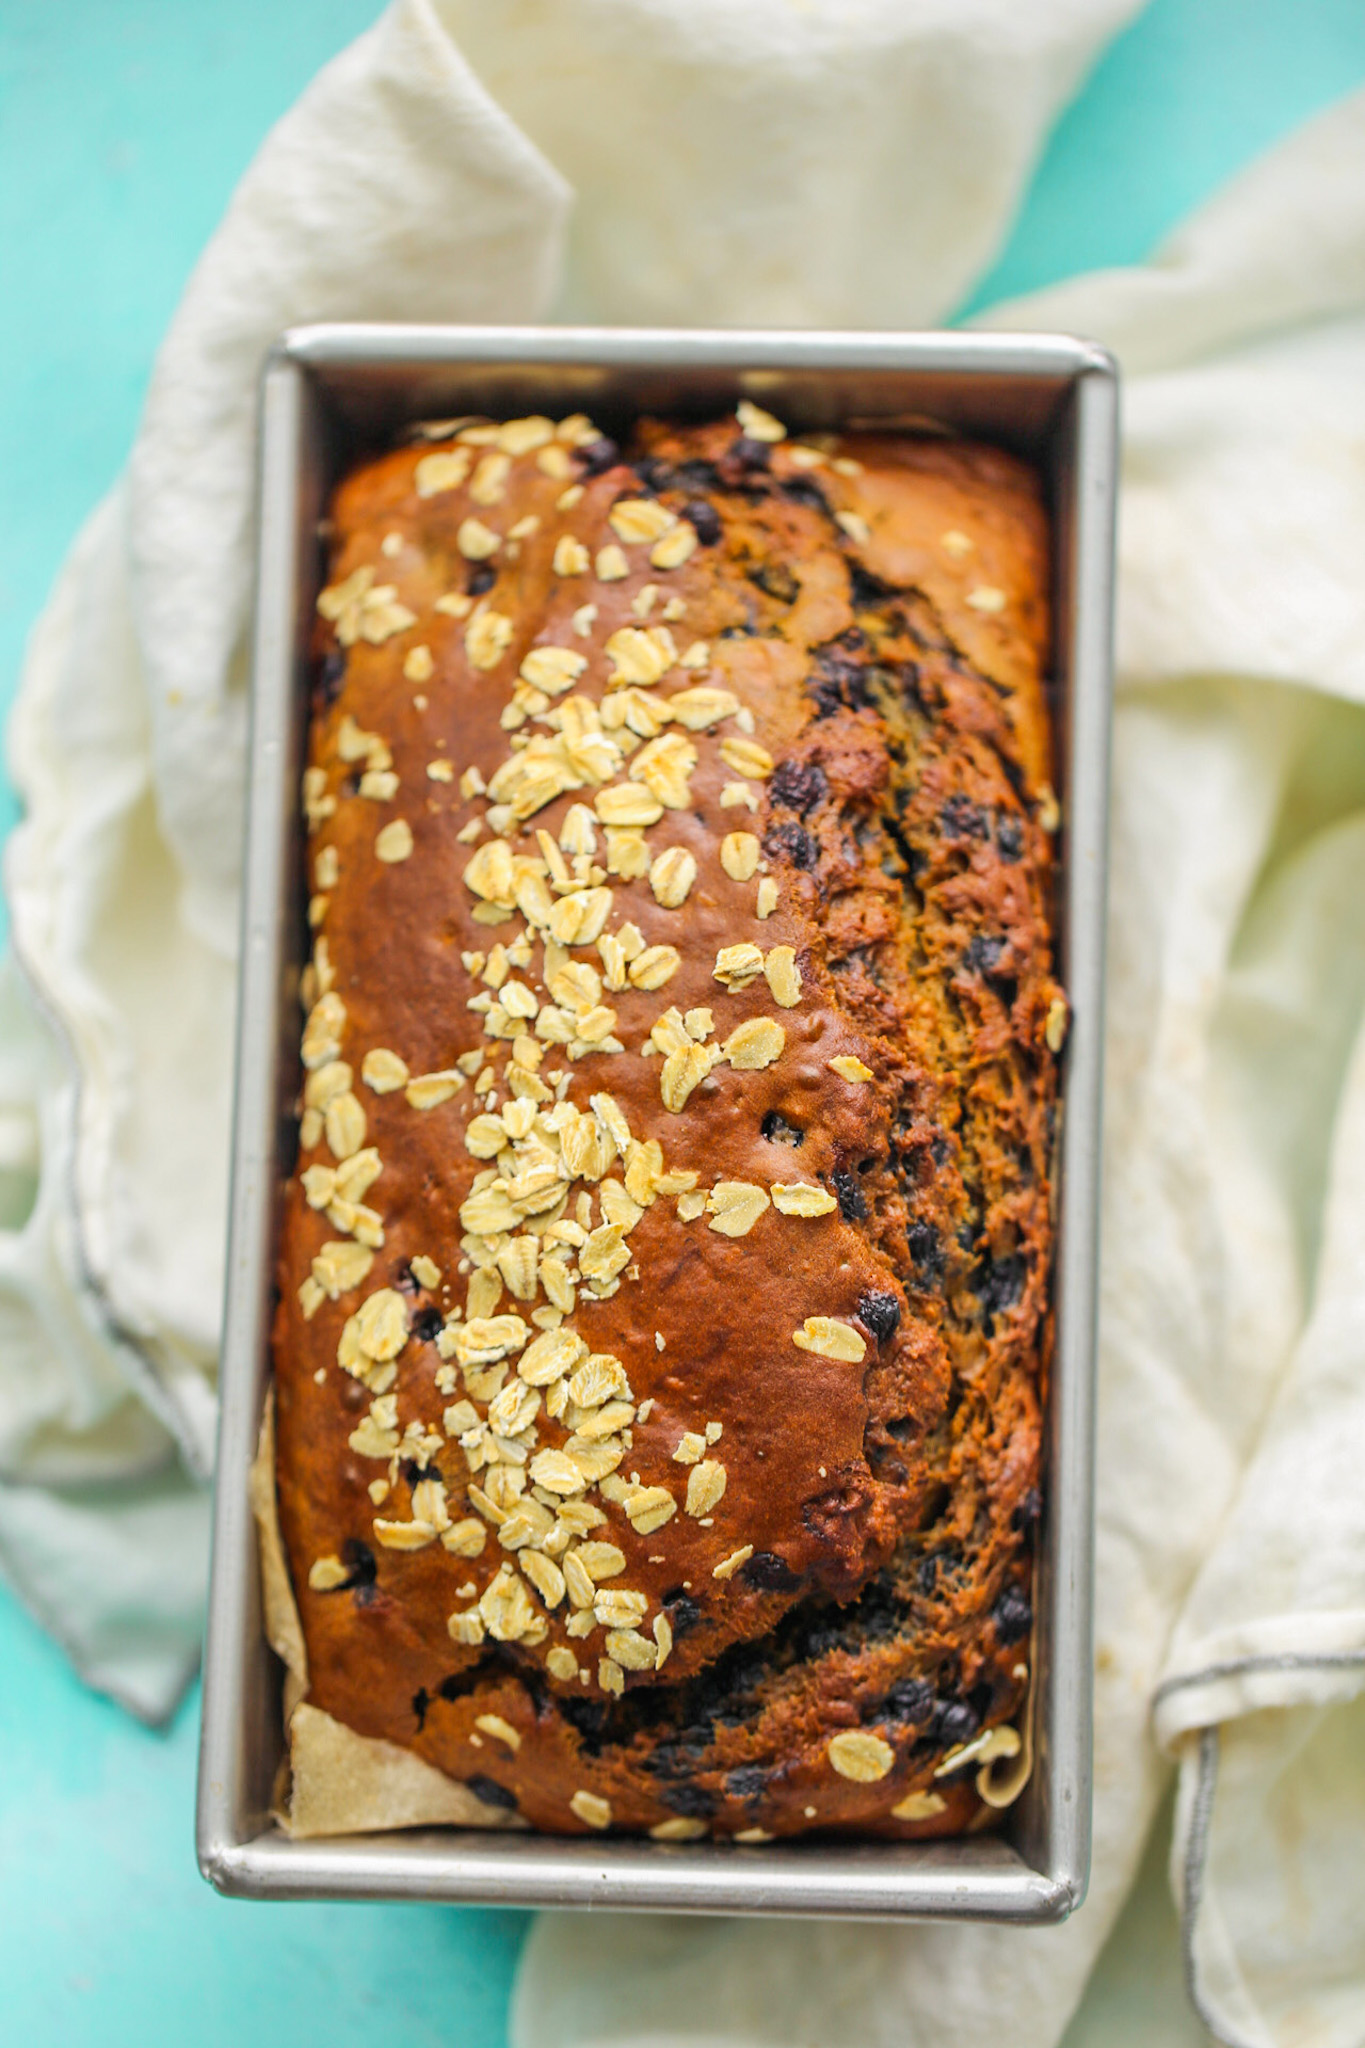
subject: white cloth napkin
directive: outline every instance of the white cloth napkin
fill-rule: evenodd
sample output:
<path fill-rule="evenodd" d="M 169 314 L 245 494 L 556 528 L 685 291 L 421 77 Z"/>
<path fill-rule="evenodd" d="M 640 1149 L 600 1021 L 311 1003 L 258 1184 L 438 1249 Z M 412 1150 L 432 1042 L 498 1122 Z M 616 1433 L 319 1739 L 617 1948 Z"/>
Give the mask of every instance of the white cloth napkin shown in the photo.
<path fill-rule="evenodd" d="M 1122 573 L 1101 1437 L 1096 1859 L 1091 1903 L 1062 1930 L 842 1929 L 625 1919 L 542 1917 L 529 1943 L 513 2022 L 517 2047 L 764 2048 L 839 2038 L 907 2048 L 1056 2041 L 1131 1879 L 1171 1752 L 1182 1759 L 1177 1864 L 1196 1999 L 1230 2042 L 1360 2048 L 1365 1880 L 1365 1500 L 1357 1476 L 1365 1412 L 1365 1052 L 1365 894 L 1354 883 L 1365 832 L 1365 106 L 1326 117 L 1237 183 L 1144 271 L 1081 281 L 1008 313 L 1010 322 L 1080 328 L 1116 345 L 1130 374 Z M 558 0 L 558 5 L 403 0 L 320 77 L 266 142 L 197 270 L 162 352 L 130 473 L 78 539 L 33 640 L 11 742 L 28 814 L 7 855 L 15 956 L 0 1001 L 0 1562 L 91 1678 L 152 1718 L 172 1704 L 197 1651 L 225 1208 L 255 374 L 270 338 L 289 321 L 326 317 L 910 324 L 940 319 L 991 257 L 1049 121 L 1134 0 L 780 0 Z"/>

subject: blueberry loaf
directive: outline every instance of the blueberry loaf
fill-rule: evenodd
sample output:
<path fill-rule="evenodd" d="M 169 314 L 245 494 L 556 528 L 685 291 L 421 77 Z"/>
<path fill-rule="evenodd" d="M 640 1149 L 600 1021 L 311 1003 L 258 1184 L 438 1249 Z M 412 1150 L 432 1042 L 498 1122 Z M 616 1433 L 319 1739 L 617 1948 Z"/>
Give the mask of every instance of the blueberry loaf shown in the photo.
<path fill-rule="evenodd" d="M 285 1190 L 275 1340 L 279 1517 L 306 1643 L 308 1703 L 358 1735 L 397 1745 L 532 1828 L 763 1840 L 823 1829 L 900 1838 L 982 1826 L 1022 1783 L 1048 1311 L 1056 1070 L 1067 1010 L 1052 969 L 1046 520 L 1037 478 L 999 449 L 941 437 L 797 434 L 751 403 L 704 425 L 641 421 L 619 445 L 585 418 L 443 421 L 348 476 L 332 503 L 304 796 L 312 960 L 305 971 L 298 1165 Z"/>

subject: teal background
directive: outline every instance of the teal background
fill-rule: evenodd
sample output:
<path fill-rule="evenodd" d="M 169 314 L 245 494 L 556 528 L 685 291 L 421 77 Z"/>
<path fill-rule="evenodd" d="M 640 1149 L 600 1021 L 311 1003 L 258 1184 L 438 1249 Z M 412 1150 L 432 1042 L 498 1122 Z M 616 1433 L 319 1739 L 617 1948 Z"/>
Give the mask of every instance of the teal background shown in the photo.
<path fill-rule="evenodd" d="M 133 434 L 153 352 L 195 258 L 262 135 L 325 60 L 374 18 L 369 0 L 0 0 L 0 705 L 11 702 L 26 636 L 75 527 L 118 472 Z M 198 2048 L 290 2048 L 325 2039 L 331 2048 L 368 2048 L 390 2033 L 408 2048 L 499 2048 L 525 1915 L 408 1906 L 253 1906 L 216 1899 L 195 1874 L 191 1834 L 198 1697 L 187 1700 L 168 1732 L 148 1733 L 83 1688 L 13 1600 L 0 1591 L 0 1944 L 5 2038 L 121 2048 L 192 2039 Z M 1219 182 L 1301 120 L 1365 80 L 1365 10 L 1357 0 L 1157 0 L 1110 48 L 1052 137 L 1010 238 L 966 311 L 1090 267 L 1136 261 Z M 1168 1816 L 1064 2048 L 1179 2048 L 1205 2039 L 1184 2009 L 1162 1863 Z M 17 814 L 8 786 L 0 788 L 0 832 Z"/>

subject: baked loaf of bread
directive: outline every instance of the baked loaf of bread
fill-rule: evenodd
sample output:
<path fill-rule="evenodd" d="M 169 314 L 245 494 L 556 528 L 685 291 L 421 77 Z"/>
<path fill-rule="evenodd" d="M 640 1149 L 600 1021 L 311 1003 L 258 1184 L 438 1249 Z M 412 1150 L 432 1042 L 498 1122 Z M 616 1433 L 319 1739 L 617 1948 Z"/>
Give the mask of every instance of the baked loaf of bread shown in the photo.
<path fill-rule="evenodd" d="M 275 1334 L 279 1514 L 307 1643 L 309 1702 L 353 1730 L 406 1748 L 536 1828 L 764 1839 L 812 1830 L 931 1836 L 982 1823 L 1021 1783 L 1051 1242 L 1050 1191 L 1056 1064 L 1067 1016 L 1050 957 L 1047 527 L 1037 479 L 1001 450 L 940 437 L 796 435 L 752 404 L 700 426 L 642 421 L 620 447 L 585 419 L 440 422 L 349 476 L 334 499 L 304 797 L 313 960 L 305 973 L 299 1161 L 285 1193 Z"/>

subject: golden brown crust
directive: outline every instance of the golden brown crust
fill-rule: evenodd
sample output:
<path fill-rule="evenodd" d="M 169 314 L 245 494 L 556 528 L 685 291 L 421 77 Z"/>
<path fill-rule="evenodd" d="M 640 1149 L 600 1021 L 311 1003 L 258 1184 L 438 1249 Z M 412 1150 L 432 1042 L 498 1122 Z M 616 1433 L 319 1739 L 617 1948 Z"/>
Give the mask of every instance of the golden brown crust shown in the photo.
<path fill-rule="evenodd" d="M 643 422 L 624 460 L 584 423 L 515 422 L 384 455 L 338 489 L 306 795 L 315 929 L 299 1170 L 286 1191 L 276 1335 L 281 1516 L 307 1641 L 311 1702 L 356 1731 L 403 1745 L 543 1828 L 790 1833 L 818 1826 L 904 1835 L 959 1830 L 980 1814 L 972 1756 L 936 1781 L 945 1753 L 1016 1715 L 1027 1683 L 1028 1537 L 1037 1502 L 1038 1376 L 1050 1251 L 1049 1150 L 1060 1007 L 1048 937 L 1045 524 L 1033 475 L 993 448 L 858 436 L 794 445 L 760 416 L 690 428 Z"/>

